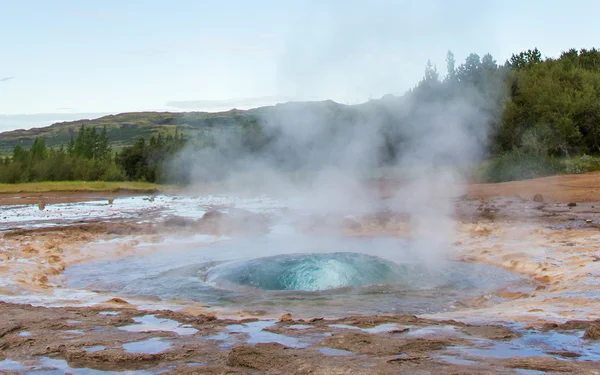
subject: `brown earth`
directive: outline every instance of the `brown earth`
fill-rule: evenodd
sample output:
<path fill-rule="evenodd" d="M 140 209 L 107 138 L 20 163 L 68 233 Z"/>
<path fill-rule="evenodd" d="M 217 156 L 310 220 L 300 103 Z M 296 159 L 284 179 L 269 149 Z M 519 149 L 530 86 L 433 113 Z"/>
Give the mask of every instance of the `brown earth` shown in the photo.
<path fill-rule="evenodd" d="M 226 334 L 219 338 L 210 338 L 226 331 L 231 324 L 250 323 L 256 319 L 237 321 L 216 318 L 211 315 L 185 313 L 169 311 L 142 311 L 114 306 L 48 308 L 14 304 L 0 303 L 0 369 L 5 358 L 39 369 L 51 369 L 52 365 L 36 365 L 36 358 L 64 359 L 70 368 L 94 369 L 106 371 L 167 370 L 171 374 L 384 374 L 411 373 L 460 374 L 513 374 L 512 368 L 584 374 L 595 374 L 600 362 L 574 362 L 542 357 L 527 357 L 504 360 L 489 358 L 480 358 L 467 365 L 453 364 L 444 360 L 445 356 L 453 356 L 452 347 L 475 347 L 484 336 L 496 341 L 506 340 L 506 333 L 496 338 L 497 326 L 476 326 L 453 321 L 439 322 L 408 315 L 345 318 L 341 320 L 296 320 L 275 323 L 273 330 L 284 335 L 296 334 L 294 324 L 308 325 L 311 339 L 301 348 L 286 346 L 276 342 L 248 344 L 246 334 Z M 139 332 L 131 332 L 121 329 L 133 326 L 133 318 L 147 315 L 174 320 L 184 326 L 198 331 L 188 335 L 180 335 L 170 330 Z M 411 325 L 408 330 L 374 334 L 330 326 L 339 322 L 354 323 L 358 326 L 402 322 Z M 157 353 L 137 353 L 126 350 L 127 345 L 148 339 L 159 340 L 168 344 L 167 348 Z M 428 327 L 453 327 L 470 334 L 435 332 L 426 337 L 411 337 L 409 332 Z M 345 350 L 340 357 L 320 350 L 329 348 Z M 513 331 L 502 329 L 509 335 Z M 109 310 L 112 315 L 102 315 Z M 18 373 L 6 370 L 2 373 Z"/>
<path fill-rule="evenodd" d="M 600 172 L 586 175 L 548 177 L 543 179 L 486 185 L 469 185 L 466 196 L 456 199 L 456 258 L 468 262 L 488 263 L 528 275 L 536 290 L 498 290 L 488 296 L 460 301 L 464 309 L 433 316 L 393 315 L 355 316 L 333 319 L 296 320 L 288 314 L 263 331 L 307 341 L 300 349 L 275 342 L 249 344 L 247 334 L 229 332 L 226 327 L 239 321 L 220 319 L 202 306 L 188 308 L 182 311 L 142 311 L 136 307 L 136 301 L 107 297 L 105 302 L 89 307 L 48 308 L 0 302 L 0 373 L 23 373 L 2 368 L 2 359 L 9 359 L 35 369 L 48 369 L 38 361 L 44 357 L 66 360 L 70 367 L 117 371 L 162 370 L 177 374 L 516 374 L 525 369 L 550 373 L 600 374 L 600 362 L 576 360 L 581 354 L 553 348 L 547 350 L 548 355 L 512 358 L 473 357 L 464 348 L 489 346 L 496 342 L 509 342 L 524 334 L 509 327 L 507 321 L 528 323 L 528 332 L 584 332 L 586 342 L 591 344 L 600 338 L 600 301 L 587 295 L 596 291 L 594 276 L 599 264 L 600 194 Z M 195 233 L 236 236 L 250 236 L 268 231 L 270 220 L 268 216 L 239 212 L 228 216 L 214 210 L 198 221 L 173 216 L 158 224 L 139 224 L 122 220 L 117 222 L 90 222 L 86 224 L 6 232 L 1 234 L 0 271 L 19 286 L 20 291 L 3 286 L 0 292 L 8 296 L 27 291 L 50 291 L 61 286 L 61 272 L 71 264 L 101 257 L 121 257 L 139 254 L 138 241 L 157 242 L 165 236 Z M 336 230 L 346 235 L 371 236 L 383 235 L 411 236 L 410 216 L 396 212 L 380 212 L 355 219 L 339 217 L 308 217 L 297 219 L 297 226 L 310 233 L 329 233 Z M 180 335 L 171 331 L 129 332 L 118 328 L 134 323 L 133 318 L 149 314 L 177 321 L 198 331 L 191 335 Z M 170 347 L 155 354 L 127 352 L 122 345 L 152 338 L 168 342 Z M 50 201 L 57 202 L 98 199 L 99 195 L 83 193 L 58 193 L 43 196 Z M 100 246 L 82 254 L 81 249 L 93 240 L 138 237 L 112 247 Z M 18 201 L 37 204 L 41 196 L 0 197 L 0 205 Z M 362 330 L 389 323 L 397 324 L 397 328 L 385 333 L 372 333 Z M 260 316 L 264 320 L 268 312 L 239 312 L 239 317 Z M 464 323 L 475 318 L 493 323 L 478 325 Z M 333 328 L 332 324 L 351 326 L 355 329 Z M 105 347 L 97 351 L 83 350 L 95 346 Z M 345 351 L 327 355 L 330 348 Z M 303 329 L 293 329 L 294 324 L 308 325 Z M 429 333 L 412 334 L 425 327 Z M 117 315 L 101 315 L 106 311 L 115 311 Z"/>
<path fill-rule="evenodd" d="M 529 180 L 509 182 L 493 184 L 472 184 L 468 185 L 468 197 L 473 198 L 482 199 L 501 196 L 506 197 L 520 197 L 528 200 L 532 200 L 536 194 L 541 194 L 544 199 L 568 203 L 569 202 L 595 202 L 600 201 L 600 172 L 575 175 L 561 175 Z"/>
<path fill-rule="evenodd" d="M 536 194 L 541 194 L 544 199 L 565 202 L 589 202 L 600 201 L 600 172 L 572 175 L 560 175 L 528 180 L 491 184 L 467 184 L 467 197 L 474 199 L 484 199 L 494 197 L 514 197 L 532 201 Z M 64 203 L 108 199 L 112 197 L 117 197 L 155 194 L 155 190 L 142 191 L 136 190 L 119 189 L 111 192 L 60 192 L 38 193 L 0 193 L 0 205 L 15 204 L 37 204 L 40 200 L 44 200 L 48 203 Z M 373 188 L 378 189 L 383 196 L 392 194 L 394 189 L 399 186 L 402 182 L 386 180 L 372 183 Z"/>

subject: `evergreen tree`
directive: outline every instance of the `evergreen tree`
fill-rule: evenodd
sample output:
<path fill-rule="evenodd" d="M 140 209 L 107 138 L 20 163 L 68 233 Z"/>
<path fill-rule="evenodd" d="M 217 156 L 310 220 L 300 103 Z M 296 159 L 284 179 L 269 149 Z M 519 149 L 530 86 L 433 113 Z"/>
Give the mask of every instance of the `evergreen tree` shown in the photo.
<path fill-rule="evenodd" d="M 67 148 L 67 152 L 69 156 L 75 156 L 75 141 L 73 136 L 71 133 L 69 144 L 68 142 Z"/>
<path fill-rule="evenodd" d="M 86 138 L 86 130 L 83 124 L 82 124 L 75 140 L 74 149 L 74 155 L 80 157 L 85 155 L 86 142 L 85 138 Z"/>
<path fill-rule="evenodd" d="M 109 140 L 108 138 L 106 126 L 104 126 L 98 138 L 97 145 L 97 151 L 96 158 L 100 160 L 108 160 L 111 155 L 111 148 L 109 144 Z"/>
<path fill-rule="evenodd" d="M 448 82 L 452 82 L 456 80 L 456 69 L 455 65 L 456 63 L 454 55 L 451 51 L 448 51 L 446 56 L 447 72 L 446 79 L 444 79 Z"/>

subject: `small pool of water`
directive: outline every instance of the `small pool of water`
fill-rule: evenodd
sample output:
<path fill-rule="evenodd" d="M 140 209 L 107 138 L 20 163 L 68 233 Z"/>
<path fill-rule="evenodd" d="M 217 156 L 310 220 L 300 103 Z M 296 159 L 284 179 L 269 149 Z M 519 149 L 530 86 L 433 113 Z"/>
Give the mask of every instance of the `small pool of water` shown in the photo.
<path fill-rule="evenodd" d="M 461 347 L 459 352 L 469 357 L 486 357 L 503 358 L 526 357 L 550 357 L 563 360 L 586 361 L 600 361 L 600 342 L 585 340 L 582 338 L 584 331 L 567 332 L 563 333 L 554 331 L 544 332 L 535 332 L 524 331 L 522 336 L 509 341 L 500 342 L 487 340 L 482 341 L 482 345 L 467 347 Z M 570 358 L 564 358 L 560 353 L 568 353 Z"/>
<path fill-rule="evenodd" d="M 72 368 L 65 360 L 49 358 L 50 357 L 39 357 L 39 365 L 30 366 L 26 366 L 16 361 L 6 359 L 0 362 L 0 370 L 9 371 L 13 371 L 21 374 L 30 375 L 63 375 L 65 374 L 80 375 L 152 375 L 162 372 L 160 371 L 146 371 L 142 370 L 130 371 L 105 371 L 87 368 Z"/>
<path fill-rule="evenodd" d="M 127 343 L 123 345 L 124 350 L 129 353 L 140 353 L 157 354 L 171 348 L 171 344 L 167 341 L 160 338 L 152 338 L 143 340 Z"/>
<path fill-rule="evenodd" d="M 310 334 L 304 335 L 300 338 L 288 336 L 268 331 L 268 328 L 275 326 L 277 320 L 266 320 L 226 326 L 223 331 L 211 336 L 202 337 L 202 339 L 220 341 L 219 347 L 223 348 L 227 348 L 241 342 L 249 344 L 270 343 L 278 343 L 291 348 L 307 348 L 321 341 L 328 334 Z M 305 326 L 310 328 L 312 326 Z M 245 334 L 242 336 L 239 334 Z"/>
<path fill-rule="evenodd" d="M 140 332 L 163 331 L 168 331 L 176 333 L 183 336 L 188 335 L 192 335 L 198 332 L 198 330 L 188 325 L 185 325 L 170 319 L 162 319 L 152 315 L 147 315 L 140 317 L 134 317 L 133 320 L 137 323 L 120 327 L 119 329 L 131 332 Z"/>
<path fill-rule="evenodd" d="M 317 350 L 321 353 L 328 356 L 349 356 L 354 354 L 350 351 L 343 350 L 326 347 L 321 347 Z"/>
<path fill-rule="evenodd" d="M 84 351 L 92 353 L 95 352 L 101 351 L 105 349 L 106 349 L 106 347 L 101 345 L 97 345 L 97 346 L 88 347 L 83 349 Z"/>
<path fill-rule="evenodd" d="M 382 324 L 374 327 L 368 328 L 362 328 L 354 326 L 342 324 L 332 324 L 328 326 L 330 327 L 337 328 L 354 330 L 358 330 L 369 333 L 375 334 L 379 333 L 383 333 L 395 331 L 401 329 L 397 324 L 391 323 Z"/>
<path fill-rule="evenodd" d="M 20 371 L 25 369 L 25 368 L 20 362 L 12 360 L 8 358 L 5 359 L 0 361 L 0 370 L 7 371 Z"/>

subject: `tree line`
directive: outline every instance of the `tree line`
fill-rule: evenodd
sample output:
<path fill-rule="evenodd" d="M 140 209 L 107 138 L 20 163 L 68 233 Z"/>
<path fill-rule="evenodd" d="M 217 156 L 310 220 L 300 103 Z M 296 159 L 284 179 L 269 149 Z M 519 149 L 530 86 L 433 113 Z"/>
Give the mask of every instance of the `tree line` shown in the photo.
<path fill-rule="evenodd" d="M 308 159 L 302 155 L 308 151 L 334 149 L 331 144 L 347 136 L 350 124 L 380 122 L 383 138 L 378 159 L 383 163 L 393 163 L 400 158 L 410 133 L 406 129 L 431 117 L 423 117 L 424 109 L 456 105 L 459 99 L 478 110 L 477 120 L 470 124 L 474 134 L 480 134 L 484 159 L 489 159 L 481 178 L 490 181 L 504 181 L 564 172 L 584 172 L 600 166 L 600 109 L 600 50 L 594 49 L 567 50 L 555 58 L 544 57 L 537 48 L 515 54 L 503 63 L 499 63 L 489 54 L 471 54 L 458 66 L 452 51 L 446 55 L 446 73 L 443 77 L 431 62 L 427 63 L 422 80 L 404 95 L 393 102 L 394 111 L 390 111 L 384 99 L 349 107 L 330 102 L 311 104 L 314 116 L 303 116 L 305 108 L 286 116 L 277 113 L 278 108 L 259 110 L 260 114 L 246 116 L 235 134 L 229 135 L 226 143 L 207 132 L 198 139 L 187 139 L 179 132 L 154 134 L 148 139 L 141 138 L 132 145 L 116 151 L 112 149 L 106 130 L 82 126 L 66 145 L 48 148 L 43 138 L 36 139 L 29 149 L 16 145 L 11 156 L 0 159 L 0 182 L 12 183 L 33 181 L 84 180 L 140 180 L 152 182 L 187 182 L 190 177 L 169 167 L 169 163 L 177 153 L 185 147 L 197 150 L 218 150 L 219 158 L 186 161 L 185 172 L 196 163 L 214 163 L 229 162 L 255 155 L 265 155 L 289 169 L 301 167 Z M 323 127 L 309 139 L 301 139 L 298 144 L 281 143 L 282 131 L 277 122 L 283 119 L 299 129 L 308 121 L 323 120 Z M 216 165 L 212 172 L 227 169 L 228 165 Z M 267 111 L 271 111 L 270 122 L 265 120 Z"/>
<path fill-rule="evenodd" d="M 470 54 L 462 65 L 455 67 L 454 55 L 450 51 L 447 56 L 447 75 L 442 79 L 430 63 L 426 66 L 424 78 L 413 91 L 418 95 L 440 98 L 463 93 L 467 90 L 474 90 L 477 94 L 475 100 L 481 100 L 482 114 L 488 119 L 486 146 L 488 163 L 482 176 L 485 181 L 496 182 L 543 176 L 558 173 L 579 173 L 600 169 L 600 77 L 600 52 L 597 48 L 564 51 L 558 58 L 544 58 L 539 50 L 535 48 L 515 54 L 503 64 L 498 64 L 489 53 L 482 58 L 476 54 Z"/>
<path fill-rule="evenodd" d="M 134 145 L 126 147 L 116 153 L 112 150 L 105 126 L 99 131 L 94 127 L 86 127 L 82 125 L 76 136 L 72 136 L 68 144 L 58 147 L 47 147 L 44 138 L 36 138 L 30 148 L 26 149 L 17 144 L 14 148 L 12 155 L 0 159 L 0 183 L 14 183 L 48 181 L 67 181 L 71 180 L 92 181 L 122 181 L 127 180 L 157 182 L 161 182 L 162 168 L 169 155 L 173 154 L 183 147 L 185 140 L 179 132 L 163 134 L 152 135 L 147 143 L 144 138 L 140 138 Z"/>

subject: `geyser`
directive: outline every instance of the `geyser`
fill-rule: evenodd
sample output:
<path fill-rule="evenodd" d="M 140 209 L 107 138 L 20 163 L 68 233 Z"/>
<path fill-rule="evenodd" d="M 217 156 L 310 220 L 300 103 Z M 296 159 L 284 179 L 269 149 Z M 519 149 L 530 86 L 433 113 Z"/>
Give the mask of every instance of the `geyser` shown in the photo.
<path fill-rule="evenodd" d="M 403 281 L 413 282 L 421 271 L 414 266 L 402 265 L 371 255 L 357 253 L 337 252 L 339 253 L 299 254 L 280 255 L 222 264 L 207 271 L 204 278 L 209 283 L 218 287 L 227 288 L 243 286 L 266 290 L 322 291 L 331 289 L 393 283 L 399 283 Z"/>
<path fill-rule="evenodd" d="M 135 297 L 168 303 L 201 303 L 217 310 L 236 311 L 265 311 L 275 314 L 290 312 L 300 317 L 333 316 L 352 314 L 409 313 L 415 314 L 436 312 L 455 309 L 458 301 L 487 294 L 496 289 L 523 285 L 524 279 L 518 275 L 495 267 L 448 260 L 439 267 L 430 268 L 415 252 L 412 242 L 394 238 L 323 237 L 296 235 L 282 231 L 263 237 L 245 238 L 199 246 L 169 242 L 151 246 L 155 250 L 124 258 L 112 258 L 77 264 L 66 269 L 67 287 L 83 288 L 128 298 Z"/>

